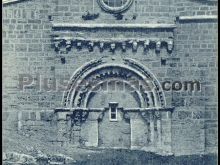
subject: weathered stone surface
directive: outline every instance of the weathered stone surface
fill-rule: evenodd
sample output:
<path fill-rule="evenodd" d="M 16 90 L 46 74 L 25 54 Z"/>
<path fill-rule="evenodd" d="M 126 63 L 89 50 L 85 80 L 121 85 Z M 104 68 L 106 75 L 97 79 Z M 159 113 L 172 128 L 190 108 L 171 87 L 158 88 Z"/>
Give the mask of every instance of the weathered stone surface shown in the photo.
<path fill-rule="evenodd" d="M 152 142 L 150 138 L 150 136 L 152 133 L 148 127 L 149 127 L 149 126 L 146 121 L 145 121 L 142 119 L 131 119 L 130 124 L 131 122 L 131 133 L 132 131 L 131 140 L 131 148 L 142 148 L 144 146 L 150 146 L 150 145 Z"/>
<path fill-rule="evenodd" d="M 195 121 L 194 121 L 191 119 L 186 119 L 181 122 L 177 121 L 173 121 L 172 130 L 172 140 L 175 140 L 175 143 L 173 143 L 173 147 L 172 148 L 175 154 L 178 155 L 183 155 L 185 154 L 189 155 L 194 153 L 197 154 L 204 154 L 205 148 L 205 135 L 204 122 L 199 120 Z"/>
<path fill-rule="evenodd" d="M 116 145 L 130 147 L 134 143 L 139 146 L 147 145 L 151 142 L 148 138 L 150 126 L 144 125 L 143 120 L 134 115 L 128 114 L 119 118 L 121 123 L 116 124 L 108 121 L 106 116 L 99 117 L 105 120 L 97 123 L 97 113 L 90 114 L 77 122 L 68 119 L 65 113 L 61 113 L 54 117 L 53 110 L 65 106 L 61 103 L 66 88 L 58 89 L 45 83 L 45 79 L 63 81 L 63 76 L 67 76 L 67 82 L 76 70 L 87 62 L 101 58 L 105 59 L 113 65 L 125 58 L 131 58 L 141 63 L 151 71 L 160 83 L 166 80 L 173 81 L 191 81 L 198 80 L 201 84 L 201 91 L 184 90 L 176 91 L 164 91 L 165 97 L 158 94 L 158 99 L 152 99 L 154 95 L 141 93 L 140 97 L 136 94 L 128 95 L 127 91 L 123 93 L 111 93 L 109 98 L 104 93 L 98 96 L 85 98 L 83 94 L 86 90 L 81 91 L 75 103 L 72 99 L 66 101 L 76 104 L 69 108 L 75 107 L 83 101 L 92 99 L 90 106 L 99 106 L 104 110 L 112 100 L 121 103 L 122 108 L 140 107 L 142 101 L 146 107 L 157 106 L 158 100 L 166 100 L 166 106 L 175 106 L 174 113 L 167 116 L 168 121 L 161 120 L 162 141 L 158 145 L 170 150 L 169 146 L 172 146 L 172 152 L 176 154 L 195 154 L 216 152 L 217 144 L 217 98 L 217 36 L 217 1 L 163 0 L 151 0 L 134 1 L 130 8 L 121 15 L 116 16 L 102 10 L 96 1 L 87 0 L 74 2 L 69 0 L 58 1 L 54 0 L 38 0 L 22 1 L 16 0 L 11 3 L 5 3 L 3 7 L 3 112 L 3 128 L 13 134 L 24 132 L 25 136 L 31 137 L 33 132 L 42 134 L 42 140 L 48 142 L 52 139 L 46 136 L 49 131 L 42 131 L 48 123 L 58 135 L 52 143 L 62 145 L 66 142 L 72 141 L 76 143 L 83 142 L 88 146 L 97 146 L 97 134 L 103 129 L 101 139 L 108 138 L 107 128 L 111 131 L 115 138 L 120 139 L 122 135 L 126 144 L 117 141 Z M 118 76 L 111 69 L 91 78 L 103 79 L 103 77 L 114 78 L 126 77 L 125 80 L 129 79 L 127 72 Z M 19 74 L 27 74 L 31 77 L 24 88 L 19 88 Z M 97 18 L 90 20 L 83 20 L 82 16 L 87 12 L 99 14 Z M 154 136 L 155 141 L 159 136 L 159 127 L 154 127 L 157 132 Z M 48 165 L 48 158 L 42 158 L 43 163 Z M 170 125 L 172 135 L 170 140 L 169 129 Z M 162 113 L 162 118 L 167 117 L 166 113 Z M 47 86 L 47 90 L 39 88 Z M 57 36 L 61 38 L 54 41 Z M 143 137 L 146 132 L 147 138 Z M 27 158 L 21 157 L 22 161 Z M 53 121 L 59 119 L 58 123 Z M 133 135 L 131 129 L 136 133 Z M 16 160 L 20 158 L 15 155 Z M 76 41 L 74 37 L 80 41 Z"/>
<path fill-rule="evenodd" d="M 98 147 L 98 136 L 99 132 L 98 127 L 98 123 L 97 119 L 96 121 L 89 121 L 89 120 L 82 124 L 80 135 L 80 136 L 82 140 L 83 142 L 84 140 L 84 144 L 81 144 L 86 146 L 89 147 Z"/>
<path fill-rule="evenodd" d="M 110 112 L 106 111 L 101 121 L 99 121 L 98 130 L 99 130 L 98 139 L 99 144 L 97 144 L 101 147 L 108 148 L 114 147 L 115 148 L 130 148 L 131 142 L 131 137 L 130 122 L 123 119 L 123 114 L 122 112 L 118 112 L 118 120 L 117 122 L 113 121 L 109 121 L 109 113 Z"/>

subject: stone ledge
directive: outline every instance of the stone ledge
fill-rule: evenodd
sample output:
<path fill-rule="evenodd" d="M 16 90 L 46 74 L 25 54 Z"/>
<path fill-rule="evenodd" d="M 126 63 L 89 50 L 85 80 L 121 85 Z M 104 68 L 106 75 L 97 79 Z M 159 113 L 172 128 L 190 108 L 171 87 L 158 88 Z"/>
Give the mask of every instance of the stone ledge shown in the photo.
<path fill-rule="evenodd" d="M 177 18 L 181 21 L 187 21 L 202 20 L 217 20 L 218 18 L 218 16 L 216 15 L 198 15 L 194 16 L 180 16 Z"/>
<path fill-rule="evenodd" d="M 152 107 L 150 108 L 123 108 L 124 111 L 135 111 L 133 112 L 140 111 L 172 111 L 176 108 L 174 107 Z M 66 108 L 56 108 L 54 111 L 55 113 L 60 112 L 72 112 L 78 110 L 85 111 L 100 112 L 105 110 L 105 108 L 68 108 L 64 107 Z"/>
<path fill-rule="evenodd" d="M 146 40 L 146 36 L 145 38 L 139 38 L 135 37 L 131 38 L 94 38 L 96 37 L 90 38 L 86 38 L 86 39 L 83 37 L 54 37 L 53 41 L 59 41 L 68 40 L 66 41 L 71 40 L 82 41 L 87 42 L 85 41 L 96 42 L 109 42 L 107 43 L 116 42 L 124 42 L 128 41 L 126 42 L 132 41 L 143 42 L 147 40 L 150 40 L 149 42 L 157 42 L 155 41 L 167 42 L 172 39 L 168 38 L 154 37 L 148 37 Z"/>
<path fill-rule="evenodd" d="M 158 29 L 163 28 L 167 29 L 167 28 L 171 29 L 176 28 L 176 25 L 174 24 L 106 24 L 102 23 L 98 24 L 88 24 L 67 23 L 57 23 L 53 22 L 52 25 L 53 28 L 84 28 L 88 29 L 99 28 L 117 28 L 130 29 L 134 28 L 145 29 Z"/>

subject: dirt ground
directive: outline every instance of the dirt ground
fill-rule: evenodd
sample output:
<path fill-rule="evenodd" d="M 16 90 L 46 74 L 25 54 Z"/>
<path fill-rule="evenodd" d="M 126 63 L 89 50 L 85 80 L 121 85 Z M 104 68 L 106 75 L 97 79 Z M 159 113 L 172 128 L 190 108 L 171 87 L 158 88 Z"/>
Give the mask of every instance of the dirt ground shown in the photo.
<path fill-rule="evenodd" d="M 83 165 L 217 165 L 217 155 L 201 155 L 179 156 L 162 156 L 147 152 L 143 151 L 128 150 L 122 149 L 112 150 L 114 149 L 86 149 L 70 147 L 61 147 L 55 144 L 53 145 L 51 144 L 49 145 L 43 141 L 43 137 L 29 137 L 24 135 L 20 135 L 16 133 L 12 133 L 9 131 L 3 131 L 3 152 L 7 153 L 8 152 L 13 152 L 21 154 L 26 154 L 35 157 L 40 153 L 45 155 L 48 157 L 53 157 L 53 155 L 59 155 L 61 154 L 66 156 L 72 158 L 71 162 L 64 164 Z M 49 164 L 47 163 L 37 163 L 40 164 Z"/>

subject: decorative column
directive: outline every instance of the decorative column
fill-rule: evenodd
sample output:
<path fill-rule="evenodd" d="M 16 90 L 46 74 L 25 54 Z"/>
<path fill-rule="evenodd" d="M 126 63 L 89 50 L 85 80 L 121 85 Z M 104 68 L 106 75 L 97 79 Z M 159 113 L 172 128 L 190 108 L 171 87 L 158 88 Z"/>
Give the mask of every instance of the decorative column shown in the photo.
<path fill-rule="evenodd" d="M 161 113 L 157 111 L 155 113 L 155 117 L 157 128 L 157 143 L 156 144 L 159 149 L 161 146 Z"/>
<path fill-rule="evenodd" d="M 150 133 L 149 131 L 150 135 L 150 144 L 153 145 L 154 145 L 154 139 L 155 141 L 154 137 L 155 139 L 154 133 L 155 135 L 154 126 L 154 113 L 155 112 L 151 111 L 147 114 L 149 114 L 149 118 L 150 122 L 149 120 L 150 126 L 150 131 L 149 129 Z"/>
<path fill-rule="evenodd" d="M 173 110 L 173 108 L 167 108 L 153 109 L 154 108 L 150 109 L 142 110 L 141 114 L 142 118 L 146 121 L 147 125 L 146 126 L 148 129 L 148 133 L 146 137 L 146 139 L 149 138 L 149 143 L 144 144 L 147 145 L 141 149 L 146 151 L 155 152 L 159 154 L 166 155 L 172 155 L 171 140 L 171 114 Z M 142 130 L 144 130 L 143 127 Z"/>

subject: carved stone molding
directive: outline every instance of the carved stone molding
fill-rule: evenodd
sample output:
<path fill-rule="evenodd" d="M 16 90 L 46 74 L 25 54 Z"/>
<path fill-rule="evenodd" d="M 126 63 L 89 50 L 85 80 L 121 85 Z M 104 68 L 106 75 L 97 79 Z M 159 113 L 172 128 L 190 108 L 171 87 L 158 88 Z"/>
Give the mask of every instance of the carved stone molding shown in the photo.
<path fill-rule="evenodd" d="M 70 23 L 64 23 L 52 22 L 52 27 L 53 33 L 51 34 L 52 40 L 52 44 L 56 51 L 60 53 L 68 53 L 73 47 L 79 50 L 85 48 L 92 52 L 94 47 L 99 47 L 100 52 L 106 50 L 114 52 L 120 48 L 124 53 L 128 48 L 135 52 L 139 47 L 143 47 L 144 52 L 154 48 L 156 52 L 160 52 L 160 49 L 165 47 L 170 54 L 173 49 L 173 31 L 176 26 L 175 24 L 114 24 L 100 23 L 98 24 L 94 23 L 90 24 Z"/>
<path fill-rule="evenodd" d="M 84 108 L 88 107 L 89 103 L 91 102 L 91 98 L 93 98 L 93 94 L 97 93 L 97 88 L 99 89 L 100 85 L 107 82 L 114 80 L 118 82 L 126 84 L 127 87 L 131 88 L 133 92 L 131 97 L 135 98 L 137 104 L 139 108 L 143 108 L 162 107 L 166 106 L 166 102 L 164 94 L 161 86 L 159 82 L 156 78 L 150 71 L 135 60 L 126 58 L 121 61 L 116 62 L 114 61 L 110 63 L 105 61 L 104 59 L 100 59 L 96 61 L 92 61 L 87 64 L 81 68 L 76 71 L 72 77 L 68 86 L 66 92 L 64 92 L 63 103 L 65 107 L 80 108 L 78 107 Z M 140 84 L 135 85 L 135 82 L 137 82 Z M 148 80 L 148 82 L 145 81 Z"/>
<path fill-rule="evenodd" d="M 99 116 L 98 114 L 97 119 L 102 119 L 104 114 L 106 110 L 109 110 L 109 108 L 58 108 L 54 110 L 54 112 L 60 114 L 64 114 L 59 116 L 61 116 L 65 117 L 65 120 L 70 120 L 70 119 L 77 122 L 81 122 L 85 121 L 88 117 L 90 113 L 98 112 Z M 130 119 L 132 115 L 130 114 L 140 113 L 141 116 L 147 120 L 151 119 L 149 118 L 150 116 L 154 119 L 160 120 L 162 117 L 162 113 L 167 113 L 167 112 L 171 113 L 174 111 L 174 107 L 161 107 L 143 108 L 127 108 L 119 107 L 118 109 L 123 112 L 125 118 L 126 118 Z M 59 118 L 58 119 L 59 121 Z"/>
<path fill-rule="evenodd" d="M 71 121 L 72 124 L 75 125 L 80 125 L 84 122 L 85 122 L 88 117 L 89 113 L 89 111 L 87 110 L 80 109 L 76 109 L 73 111 L 69 109 L 69 113 L 66 114 L 66 120 Z M 57 112 L 62 114 L 64 112 Z"/>

